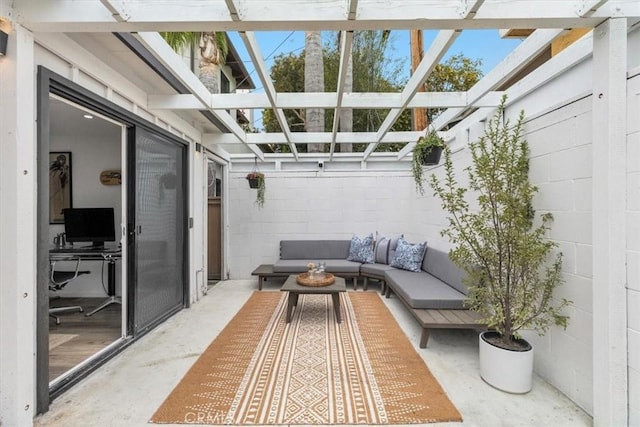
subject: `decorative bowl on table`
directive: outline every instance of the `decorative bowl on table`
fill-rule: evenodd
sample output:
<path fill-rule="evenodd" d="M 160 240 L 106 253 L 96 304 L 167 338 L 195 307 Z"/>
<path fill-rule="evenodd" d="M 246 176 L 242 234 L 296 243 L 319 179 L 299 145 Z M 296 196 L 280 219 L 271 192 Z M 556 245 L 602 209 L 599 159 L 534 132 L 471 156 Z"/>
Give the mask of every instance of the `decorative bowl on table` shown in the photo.
<path fill-rule="evenodd" d="M 307 272 L 297 275 L 297 283 L 302 286 L 316 287 L 329 286 L 335 282 L 335 277 L 333 274 L 324 272 L 323 273 L 311 272 Z"/>

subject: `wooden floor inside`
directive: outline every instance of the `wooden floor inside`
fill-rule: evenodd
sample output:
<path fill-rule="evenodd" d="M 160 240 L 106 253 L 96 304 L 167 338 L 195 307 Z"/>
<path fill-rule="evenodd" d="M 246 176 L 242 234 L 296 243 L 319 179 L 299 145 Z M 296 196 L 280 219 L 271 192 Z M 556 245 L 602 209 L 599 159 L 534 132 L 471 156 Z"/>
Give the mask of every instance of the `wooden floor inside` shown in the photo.
<path fill-rule="evenodd" d="M 51 307 L 71 306 L 80 305 L 85 312 L 68 312 L 56 314 L 60 317 L 61 325 L 56 325 L 54 319 L 50 318 L 49 323 L 49 381 L 53 380 L 96 353 L 115 341 L 121 336 L 121 304 L 112 304 L 88 318 L 85 315 L 101 304 L 106 298 L 60 298 L 51 301 Z"/>

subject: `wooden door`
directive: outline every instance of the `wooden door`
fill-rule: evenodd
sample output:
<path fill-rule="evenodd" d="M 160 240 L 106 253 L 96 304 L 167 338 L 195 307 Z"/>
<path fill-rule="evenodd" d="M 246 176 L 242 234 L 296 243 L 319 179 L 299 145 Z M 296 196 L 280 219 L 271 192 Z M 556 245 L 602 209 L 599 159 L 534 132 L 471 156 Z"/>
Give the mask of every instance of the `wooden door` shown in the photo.
<path fill-rule="evenodd" d="M 208 259 L 208 280 L 220 280 L 222 268 L 221 261 L 222 235 L 221 199 L 220 197 L 208 198 L 208 241 L 207 245 Z"/>

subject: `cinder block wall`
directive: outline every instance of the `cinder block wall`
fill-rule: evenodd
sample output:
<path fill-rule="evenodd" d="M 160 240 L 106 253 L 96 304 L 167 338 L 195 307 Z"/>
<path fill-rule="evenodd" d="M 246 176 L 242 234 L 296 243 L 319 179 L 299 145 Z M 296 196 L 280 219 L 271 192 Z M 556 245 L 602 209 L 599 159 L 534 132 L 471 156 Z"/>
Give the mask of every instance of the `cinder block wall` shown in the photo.
<path fill-rule="evenodd" d="M 565 283 L 555 295 L 574 301 L 566 313 L 571 317 L 568 329 L 552 328 L 543 338 L 528 332 L 527 337 L 535 346 L 535 360 L 536 372 L 546 380 L 560 389 L 588 412 L 592 413 L 593 405 L 593 339 L 592 263 L 591 184 L 591 95 L 530 121 L 526 124 L 526 137 L 531 149 L 530 179 L 540 190 L 534 203 L 538 213 L 551 212 L 554 217 L 549 237 L 558 243 L 563 255 L 563 278 Z"/>

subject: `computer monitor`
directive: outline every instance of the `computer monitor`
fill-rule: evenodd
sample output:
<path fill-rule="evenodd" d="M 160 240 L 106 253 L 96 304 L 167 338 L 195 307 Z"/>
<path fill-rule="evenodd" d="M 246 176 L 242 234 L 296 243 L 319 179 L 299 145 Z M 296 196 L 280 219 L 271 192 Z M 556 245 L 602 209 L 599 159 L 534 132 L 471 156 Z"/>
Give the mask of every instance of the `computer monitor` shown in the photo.
<path fill-rule="evenodd" d="M 65 227 L 66 241 L 70 243 L 79 242 L 92 242 L 91 247 L 103 247 L 105 241 L 115 241 L 114 208 L 68 208 L 63 210 Z"/>

